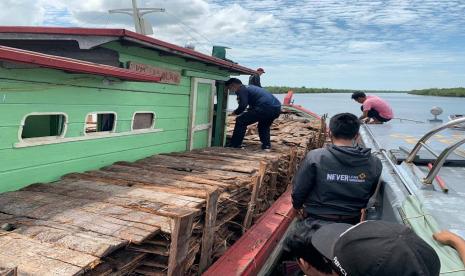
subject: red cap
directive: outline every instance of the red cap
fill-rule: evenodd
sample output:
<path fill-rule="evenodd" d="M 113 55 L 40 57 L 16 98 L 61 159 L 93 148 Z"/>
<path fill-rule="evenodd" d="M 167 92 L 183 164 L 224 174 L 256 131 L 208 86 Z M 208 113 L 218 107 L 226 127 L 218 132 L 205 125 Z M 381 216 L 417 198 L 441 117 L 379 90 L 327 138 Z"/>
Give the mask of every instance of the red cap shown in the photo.
<path fill-rule="evenodd" d="M 263 71 L 261 72 L 265 73 L 264 69 L 262 68 L 258 68 L 257 71 Z"/>

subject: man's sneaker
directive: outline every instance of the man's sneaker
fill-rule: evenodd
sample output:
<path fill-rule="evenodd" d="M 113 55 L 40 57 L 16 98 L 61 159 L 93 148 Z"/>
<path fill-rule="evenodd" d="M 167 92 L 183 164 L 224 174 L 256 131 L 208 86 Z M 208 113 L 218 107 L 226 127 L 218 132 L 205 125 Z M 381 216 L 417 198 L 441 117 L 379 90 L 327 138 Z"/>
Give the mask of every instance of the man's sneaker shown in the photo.
<path fill-rule="evenodd" d="M 245 147 L 241 145 L 239 146 L 234 146 L 230 144 L 228 144 L 224 147 L 230 148 L 241 149 L 245 149 Z"/>
<path fill-rule="evenodd" d="M 271 146 L 262 146 L 262 150 L 267 151 L 265 152 L 270 152 L 271 150 Z"/>

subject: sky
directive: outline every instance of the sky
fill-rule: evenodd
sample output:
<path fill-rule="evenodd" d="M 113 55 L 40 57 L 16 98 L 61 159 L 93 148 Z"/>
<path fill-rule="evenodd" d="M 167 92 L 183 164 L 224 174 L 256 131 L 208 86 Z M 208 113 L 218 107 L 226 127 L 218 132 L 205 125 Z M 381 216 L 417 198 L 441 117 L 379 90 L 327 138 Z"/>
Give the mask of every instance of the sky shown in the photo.
<path fill-rule="evenodd" d="M 165 8 L 167 12 L 150 14 L 144 17 L 154 25 L 154 37 L 183 46 L 193 43 L 198 51 L 210 54 L 213 44 L 230 47 L 227 57 L 245 66 L 253 68 L 263 67 L 266 72 L 262 77 L 262 85 L 295 86 L 379 90 L 405 90 L 438 87 L 465 87 L 465 0 L 356 0 L 319 0 L 305 1 L 287 0 L 238 1 L 214 0 L 171 0 L 167 1 L 139 0 L 139 7 L 150 7 Z M 109 14 L 108 9 L 131 8 L 131 0 L 0 0 L 0 25 L 89 27 L 134 29 L 131 16 L 122 14 Z"/>

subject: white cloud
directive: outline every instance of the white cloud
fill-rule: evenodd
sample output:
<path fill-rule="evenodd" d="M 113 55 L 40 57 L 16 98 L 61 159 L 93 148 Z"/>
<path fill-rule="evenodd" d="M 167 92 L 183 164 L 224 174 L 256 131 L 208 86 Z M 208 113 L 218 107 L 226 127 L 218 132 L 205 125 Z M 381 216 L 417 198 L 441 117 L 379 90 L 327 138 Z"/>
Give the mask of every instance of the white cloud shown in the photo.
<path fill-rule="evenodd" d="M 348 46 L 349 50 L 357 52 L 363 52 L 380 50 L 384 48 L 386 44 L 386 42 L 371 41 L 350 41 Z"/>
<path fill-rule="evenodd" d="M 213 44 L 232 46 L 229 57 L 249 67 L 265 67 L 267 72 L 263 83 L 304 85 L 309 86 L 313 83 L 328 87 L 356 87 L 383 85 L 395 87 L 409 86 L 416 82 L 404 77 L 412 72 L 417 72 L 417 79 L 429 84 L 439 69 L 450 73 L 446 79 L 453 85 L 464 85 L 465 57 L 463 27 L 465 23 L 465 3 L 461 0 L 438 1 L 434 0 L 369 0 L 351 1 L 329 0 L 310 1 L 268 0 L 259 1 L 241 0 L 230 1 L 222 0 L 139 0 L 139 7 L 164 7 L 168 12 L 151 14 L 145 17 L 153 24 L 157 38 L 182 45 L 192 41 L 198 50 L 209 53 Z M 126 15 L 108 14 L 108 9 L 127 8 L 132 4 L 129 0 L 5 0 L 0 2 L 0 25 L 67 25 L 84 27 L 133 28 L 132 18 Z M 379 81 L 381 75 L 390 76 L 390 82 Z"/>

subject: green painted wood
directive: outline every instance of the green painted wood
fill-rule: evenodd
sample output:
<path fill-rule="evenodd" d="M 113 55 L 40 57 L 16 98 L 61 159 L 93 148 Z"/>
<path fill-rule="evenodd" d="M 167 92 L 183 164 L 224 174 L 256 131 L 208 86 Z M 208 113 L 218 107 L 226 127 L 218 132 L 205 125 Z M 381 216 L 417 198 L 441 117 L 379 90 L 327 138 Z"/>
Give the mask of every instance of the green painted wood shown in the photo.
<path fill-rule="evenodd" d="M 215 118 L 214 127 L 214 135 L 212 143 L 213 146 L 224 146 L 226 134 L 226 118 L 227 120 L 226 112 L 228 101 L 228 93 L 225 91 L 223 82 L 217 82 L 217 102 L 215 114 L 216 114 Z"/>
<path fill-rule="evenodd" d="M 182 75 L 184 76 L 201 78 L 208 79 L 217 80 L 221 80 L 225 81 L 229 79 L 229 76 L 219 75 L 208 73 L 201 72 L 197 71 L 187 70 L 182 70 Z"/>
<path fill-rule="evenodd" d="M 0 104 L 12 103 L 45 104 L 43 103 L 66 104 L 74 104 L 79 103 L 83 104 L 116 105 L 121 105 L 123 99 L 125 105 L 146 105 L 151 102 L 159 106 L 189 106 L 189 94 L 184 92 L 180 94 L 171 94 L 140 92 L 131 91 L 132 95 L 128 95 L 126 91 L 110 89 L 111 88 L 99 90 L 97 94 L 95 88 L 88 88 L 58 85 L 48 85 L 41 83 L 32 83 L 28 81 L 1 81 L 1 99 Z M 182 87 L 185 91 L 190 90 L 190 85 Z M 35 97 L 33 93 L 40 92 L 40 97 Z"/>
<path fill-rule="evenodd" d="M 13 126 L 20 125 L 20 123 L 26 115 L 35 112 L 40 112 L 44 113 L 51 112 L 63 112 L 67 114 L 69 123 L 75 123 L 84 122 L 86 114 L 94 112 L 117 112 L 117 120 L 131 120 L 134 112 L 139 111 L 154 111 L 158 119 L 173 118 L 182 118 L 188 116 L 188 107 L 186 107 L 148 106 L 130 106 L 118 105 L 112 106 L 90 105 L 81 105 L 77 104 L 73 105 L 36 104 L 36 105 L 26 104 L 0 104 L 1 112 L 7 116 L 0 116 L 0 126 Z"/>
<path fill-rule="evenodd" d="M 110 42 L 102 47 L 118 51 L 120 55 L 120 61 L 125 62 L 131 60 L 137 61 L 136 58 L 140 58 L 143 62 L 150 65 L 163 67 L 167 69 L 171 69 L 175 70 L 180 68 L 190 70 L 214 74 L 214 75 L 227 76 L 231 74 L 227 71 L 219 68 L 215 66 L 207 65 L 199 62 L 193 61 L 188 61 L 184 58 L 170 55 L 163 54 L 150 49 L 145 49 L 135 46 L 123 46 L 118 42 Z"/>
<path fill-rule="evenodd" d="M 18 136 L 19 124 L 18 126 L 0 127 L 0 150 L 13 148 L 14 144 L 20 141 Z M 185 118 L 175 118 L 155 119 L 155 128 L 159 128 L 165 131 L 176 130 L 183 130 L 187 132 L 188 118 L 184 117 Z M 66 135 L 68 137 L 79 137 L 84 130 L 85 123 L 83 122 L 68 124 Z M 129 120 L 123 121 L 119 120 L 117 123 L 117 126 L 122 129 L 130 129 L 133 121 Z"/>
<path fill-rule="evenodd" d="M 212 85 L 208 83 L 198 83 L 196 96 L 197 96 L 196 102 L 195 113 L 195 124 L 196 126 L 210 123 L 210 114 L 212 106 Z M 196 131 L 193 136 L 193 149 L 208 147 L 209 135 L 209 130 Z"/>
<path fill-rule="evenodd" d="M 197 95 L 197 103 L 196 110 L 195 125 L 198 125 L 205 124 L 209 123 L 210 117 L 210 113 L 212 102 L 212 88 L 211 84 L 201 83 L 198 84 Z"/>
<path fill-rule="evenodd" d="M 190 86 L 188 78 L 183 79 L 180 85 L 176 85 L 145 82 L 131 82 L 114 79 L 110 82 L 106 82 L 104 77 L 81 74 L 70 74 L 58 70 L 42 68 L 28 69 L 8 69 L 0 68 L 0 79 L 2 82 L 7 81 L 29 81 L 31 86 L 34 84 L 41 84 L 40 88 L 36 87 L 33 91 L 41 91 L 51 89 L 55 86 L 77 87 L 80 88 L 84 87 L 105 90 L 114 90 L 144 92 L 152 93 L 175 94 L 189 94 L 190 90 Z M 19 89 L 14 89 L 11 91 L 24 91 L 27 87 Z"/>
<path fill-rule="evenodd" d="M 203 131 L 198 131 L 194 133 L 194 138 L 193 149 L 203 148 L 208 147 L 208 134 L 209 134 L 208 130 L 201 130 Z"/>
<path fill-rule="evenodd" d="M 185 150 L 186 146 L 186 141 L 174 141 L 164 144 L 159 144 L 154 146 L 140 147 L 132 150 L 108 153 L 109 154 L 94 156 L 89 156 L 84 158 L 78 159 L 67 160 L 59 163 L 45 164 L 39 166 L 29 167 L 23 170 L 0 173 L 0 192 L 16 190 L 26 186 L 32 183 L 43 182 L 49 182 L 57 180 L 63 175 L 72 172 L 82 172 L 95 169 L 112 164 L 117 160 L 121 160 L 134 161 L 146 157 L 148 153 L 152 154 Z"/>
<path fill-rule="evenodd" d="M 141 147 L 153 146 L 163 143 L 167 143 L 173 140 L 176 141 L 187 140 L 187 130 L 173 130 L 171 131 L 164 131 L 156 133 L 147 133 L 134 135 L 113 137 L 104 138 L 72 142 L 26 147 L 28 148 L 6 149 L 0 151 L 0 156 L 2 165 L 0 171 L 16 170 L 30 166 L 35 166 L 46 163 L 56 163 L 71 159 L 80 158 L 87 156 L 96 156 L 113 152 L 124 151 L 134 149 Z"/>
<path fill-rule="evenodd" d="M 25 69 L 10 69 L 0 68 L 0 192 L 18 189 L 32 183 L 53 181 L 67 173 L 96 169 L 120 160 L 133 161 L 158 153 L 185 150 L 187 146 L 188 121 L 191 86 L 191 76 L 182 76 L 180 85 L 140 82 L 130 82 L 84 74 L 71 74 L 58 70 L 41 68 Z M 82 137 L 84 133 L 86 114 L 93 112 L 110 112 L 117 113 L 115 132 L 131 132 L 132 118 L 135 111 L 153 111 L 156 115 L 155 128 L 162 128 L 162 132 L 139 134 L 34 146 L 16 149 L 13 145 L 19 141 L 21 123 L 27 114 L 35 112 L 63 112 L 68 116 L 65 138 Z M 129 46 L 123 46 L 118 42 L 111 42 L 104 47 L 117 50 L 120 55 L 120 62 L 124 64 L 130 60 L 181 72 L 186 71 L 198 72 L 203 77 L 225 79 L 230 75 L 227 71 L 197 62 L 188 61 L 179 57 L 162 55 L 152 50 Z M 208 107 L 212 104 L 206 92 L 198 95 L 198 123 L 208 123 Z M 207 146 L 208 138 L 208 129 L 194 134 L 194 147 L 198 148 Z M 200 84 L 200 91 L 209 91 L 209 85 Z"/>

